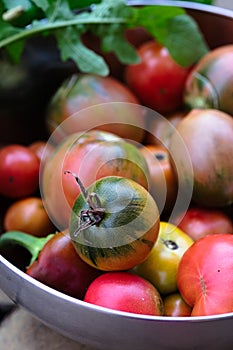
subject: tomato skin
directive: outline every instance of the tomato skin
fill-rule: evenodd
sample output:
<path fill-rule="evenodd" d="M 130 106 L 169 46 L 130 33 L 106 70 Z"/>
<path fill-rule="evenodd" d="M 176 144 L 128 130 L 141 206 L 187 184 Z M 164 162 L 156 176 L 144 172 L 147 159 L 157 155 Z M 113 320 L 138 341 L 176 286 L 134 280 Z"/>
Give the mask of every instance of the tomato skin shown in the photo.
<path fill-rule="evenodd" d="M 101 272 L 84 263 L 82 259 L 80 259 L 75 250 L 68 234 L 64 232 L 58 232 L 47 242 L 41 251 L 37 260 L 30 265 L 26 271 L 27 274 L 39 281 L 59 291 L 71 296 L 81 299 L 84 297 L 86 290 L 89 285 L 96 277 L 100 275 Z"/>
<path fill-rule="evenodd" d="M 209 207 L 221 207 L 230 205 L 233 201 L 233 159 L 231 155 L 233 154 L 233 119 L 230 115 L 215 109 L 192 109 L 182 120 L 176 127 L 177 132 L 172 134 L 169 146 L 169 150 L 173 164 L 177 171 L 179 180 L 180 187 L 185 191 L 192 191 L 192 196 L 193 202 L 197 205 Z M 189 157 L 186 156 L 188 151 Z"/>
<path fill-rule="evenodd" d="M 177 291 L 177 279 L 176 279 L 178 267 L 181 258 L 187 249 L 193 244 L 193 240 L 187 235 L 175 226 L 166 222 L 160 222 L 159 235 L 148 257 L 140 264 L 134 268 L 134 272 L 150 281 L 159 291 L 163 296 Z"/>
<path fill-rule="evenodd" d="M 144 147 L 140 148 L 141 153 L 143 154 L 147 162 L 150 174 L 149 179 L 149 191 L 155 200 L 159 208 L 161 213 L 167 212 L 171 210 L 175 202 L 176 197 L 177 193 L 177 180 L 176 173 L 173 168 L 171 164 L 169 154 L 166 148 L 162 146 L 151 145 L 147 145 Z"/>
<path fill-rule="evenodd" d="M 167 113 L 172 112 L 179 108 L 182 104 L 183 90 L 186 78 L 189 72 L 189 68 L 179 66 L 171 57 L 167 49 L 153 40 L 150 40 L 139 47 L 138 52 L 141 62 L 137 64 L 127 66 L 125 70 L 125 79 L 128 85 L 143 104 L 148 107 L 153 109 L 160 113 Z"/>
<path fill-rule="evenodd" d="M 39 183 L 39 169 L 40 163 L 38 158 L 28 147 L 21 145 L 16 144 L 12 144 L 4 147 L 0 150 L 0 194 L 10 198 L 17 198 L 30 195 L 34 193 L 38 189 Z"/>
<path fill-rule="evenodd" d="M 29 148 L 30 149 L 36 154 L 40 161 L 44 161 L 50 156 L 53 151 L 53 146 L 49 144 L 45 141 L 41 140 L 36 140 L 38 141 L 35 141 L 28 146 Z"/>
<path fill-rule="evenodd" d="M 60 230 L 68 227 L 71 210 L 76 198 L 80 193 L 80 190 L 76 183 L 75 179 L 70 176 L 65 175 L 64 172 L 68 170 L 77 174 L 86 187 L 90 186 L 94 182 L 100 178 L 111 175 L 117 175 L 131 178 L 146 188 L 148 187 L 148 181 L 149 173 L 147 164 L 144 158 L 136 147 L 113 134 L 95 130 L 93 130 L 80 135 L 79 133 L 70 135 L 57 147 L 52 155 L 45 164 L 41 176 L 41 186 L 46 209 L 55 224 Z"/>
<path fill-rule="evenodd" d="M 233 45 L 225 45 L 212 50 L 200 59 L 198 63 L 194 66 L 186 81 L 184 91 L 184 102 L 190 109 L 195 108 L 215 108 L 230 114 L 233 115 L 233 104 L 232 100 L 233 88 L 233 71 L 232 67 L 233 53 Z"/>
<path fill-rule="evenodd" d="M 101 77 L 96 75 L 86 74 L 82 74 L 78 76 L 73 76 L 62 84 L 53 97 L 50 102 L 47 113 L 47 123 L 49 131 L 53 132 L 56 127 L 60 126 L 65 129 L 65 134 L 96 129 L 105 131 L 115 133 L 121 137 L 141 142 L 144 137 L 145 131 L 145 118 L 144 114 L 139 106 L 139 100 L 127 86 L 116 79 L 112 77 Z"/>
<path fill-rule="evenodd" d="M 197 241 L 186 251 L 181 260 L 179 265 L 177 277 L 177 282 L 180 293 L 184 299 L 192 308 L 192 316 L 205 316 L 233 312 L 233 301 L 232 297 L 233 293 L 233 234 L 216 234 L 205 236 Z"/>
<path fill-rule="evenodd" d="M 163 298 L 164 308 L 164 316 L 178 317 L 191 316 L 191 313 L 192 309 L 184 300 L 180 294 L 181 293 L 175 293 L 168 295 Z"/>
<path fill-rule="evenodd" d="M 163 314 L 163 304 L 162 299 L 155 287 L 144 279 L 129 272 L 108 272 L 96 278 L 89 286 L 84 298 L 84 301 L 97 305 L 116 310 L 133 313 L 160 316 Z"/>
<path fill-rule="evenodd" d="M 54 227 L 48 216 L 48 215 L 43 205 L 41 198 L 37 197 L 27 197 L 15 201 L 8 207 L 6 212 L 4 216 L 4 226 L 6 231 L 14 230 L 29 233 L 35 236 L 42 237 L 54 231 Z"/>
<path fill-rule="evenodd" d="M 195 241 L 209 234 L 233 233 L 233 222 L 228 215 L 223 212 L 222 210 L 218 209 L 214 209 L 198 207 L 191 207 L 183 214 L 178 215 L 173 222 L 175 224 Z"/>
<path fill-rule="evenodd" d="M 87 193 L 95 193 L 99 199 L 98 209 L 103 209 L 103 215 L 100 221 L 96 224 L 89 225 L 79 231 L 80 223 L 84 224 L 88 221 L 86 215 L 82 221 L 80 218 L 82 213 L 87 213 L 87 210 L 91 209 L 82 195 L 78 196 L 73 207 L 70 219 L 69 232 L 73 243 L 79 255 L 85 262 L 98 269 L 105 271 L 120 271 L 130 269 L 146 259 L 152 249 L 154 244 L 158 237 L 160 220 L 158 209 L 156 204 L 152 197 L 147 190 L 133 180 L 117 176 L 108 176 L 98 180 L 87 189 Z"/>

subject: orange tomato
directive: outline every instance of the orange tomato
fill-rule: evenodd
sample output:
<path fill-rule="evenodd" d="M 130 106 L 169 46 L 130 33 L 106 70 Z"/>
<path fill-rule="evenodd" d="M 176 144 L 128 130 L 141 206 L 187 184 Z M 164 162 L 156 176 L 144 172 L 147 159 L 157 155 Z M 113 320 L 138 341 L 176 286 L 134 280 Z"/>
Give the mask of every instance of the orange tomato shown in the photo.
<path fill-rule="evenodd" d="M 17 230 L 25 232 L 39 237 L 45 236 L 49 233 L 53 232 L 54 227 L 49 218 L 43 204 L 42 200 L 38 197 L 28 197 L 16 201 L 8 207 L 4 217 L 4 228 L 8 231 L 13 230 Z"/>

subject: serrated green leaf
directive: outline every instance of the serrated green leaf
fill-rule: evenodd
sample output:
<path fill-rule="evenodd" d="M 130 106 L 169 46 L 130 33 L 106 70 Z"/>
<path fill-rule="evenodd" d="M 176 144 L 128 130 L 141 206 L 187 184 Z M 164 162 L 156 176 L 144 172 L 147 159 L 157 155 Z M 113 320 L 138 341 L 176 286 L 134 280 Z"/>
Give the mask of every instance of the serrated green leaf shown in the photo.
<path fill-rule="evenodd" d="M 74 29 L 68 28 L 64 28 L 66 29 L 56 31 L 56 36 L 58 44 L 61 54 L 61 59 L 65 61 L 65 60 L 72 59 L 77 65 L 82 72 L 96 74 L 103 76 L 107 76 L 109 73 L 109 69 L 103 58 L 95 53 L 95 52 L 89 49 L 83 44 L 80 36 L 80 32 L 78 30 L 74 31 Z"/>
<path fill-rule="evenodd" d="M 203 38 L 201 34 L 195 21 L 188 15 L 184 14 L 179 16 L 174 17 L 169 23 L 167 36 L 164 42 L 165 45 L 176 62 L 182 66 L 186 66 L 190 65 L 194 63 L 208 52 L 208 47 Z"/>

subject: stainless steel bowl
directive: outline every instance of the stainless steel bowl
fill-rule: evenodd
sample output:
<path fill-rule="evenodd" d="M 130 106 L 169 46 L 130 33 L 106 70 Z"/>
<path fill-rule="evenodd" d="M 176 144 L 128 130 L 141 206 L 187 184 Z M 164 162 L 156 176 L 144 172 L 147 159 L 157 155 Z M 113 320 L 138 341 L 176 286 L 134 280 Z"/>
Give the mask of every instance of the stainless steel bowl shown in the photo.
<path fill-rule="evenodd" d="M 27 310 L 33 315 L 47 325 L 58 332 L 74 340 L 103 349 L 113 349 L 156 350 L 208 349 L 215 350 L 223 349 L 225 350 L 232 349 L 233 341 L 233 313 L 204 317 L 159 317 L 139 315 L 114 311 L 88 304 L 58 292 L 40 283 L 27 275 L 0 255 L 0 287 L 13 301 Z M 163 4 L 184 7 L 191 16 L 197 20 L 211 48 L 224 44 L 233 43 L 233 11 L 210 6 L 187 2 L 177 1 L 134 1 L 128 1 L 129 5 Z"/>

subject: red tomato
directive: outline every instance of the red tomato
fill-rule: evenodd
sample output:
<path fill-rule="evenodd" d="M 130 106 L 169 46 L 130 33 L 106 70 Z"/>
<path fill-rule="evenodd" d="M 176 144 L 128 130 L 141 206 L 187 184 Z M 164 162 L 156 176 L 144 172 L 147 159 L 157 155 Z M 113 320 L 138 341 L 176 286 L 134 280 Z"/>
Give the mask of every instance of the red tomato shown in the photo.
<path fill-rule="evenodd" d="M 36 154 L 40 161 L 43 159 L 44 162 L 50 155 L 53 151 L 54 149 L 52 145 L 47 143 L 47 142 L 42 140 L 39 140 L 35 141 L 28 146 L 32 151 Z"/>
<path fill-rule="evenodd" d="M 179 66 L 172 58 L 166 48 L 157 43 L 153 39 L 141 45 L 138 51 L 141 61 L 139 64 L 131 65 L 127 65 L 125 72 L 125 79 L 131 89 L 144 105 L 153 109 L 161 113 L 165 113 L 172 112 L 179 108 L 182 104 L 182 98 L 185 81 L 190 69 L 186 67 Z"/>
<path fill-rule="evenodd" d="M 193 308 L 191 315 L 194 316 L 205 316 L 233 312 L 233 234 L 217 234 L 215 235 L 209 235 L 202 238 L 195 242 L 184 254 L 181 260 L 178 268 L 177 279 L 178 288 L 185 301 Z"/>
<path fill-rule="evenodd" d="M 222 210 L 218 209 L 212 209 L 197 207 L 192 207 L 187 210 L 185 214 L 180 215 L 175 219 L 173 223 L 175 224 L 195 241 L 209 234 L 233 233 L 233 223 L 229 216 L 225 214 Z"/>
<path fill-rule="evenodd" d="M 4 146 L 0 151 L 0 194 L 12 198 L 17 198 L 30 195 L 34 193 L 38 189 L 39 181 L 39 172 L 40 162 L 37 156 L 28 147 L 21 145 L 15 144 Z"/>
<path fill-rule="evenodd" d="M 84 301 L 101 306 L 117 310 L 140 314 L 155 315 L 163 315 L 163 303 L 160 295 L 156 288 L 149 282 L 143 278 L 128 272 L 108 272 L 98 277 L 90 284 L 84 297 Z"/>

